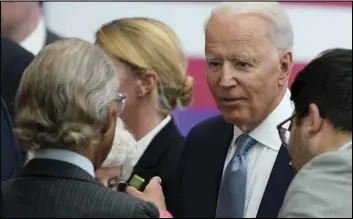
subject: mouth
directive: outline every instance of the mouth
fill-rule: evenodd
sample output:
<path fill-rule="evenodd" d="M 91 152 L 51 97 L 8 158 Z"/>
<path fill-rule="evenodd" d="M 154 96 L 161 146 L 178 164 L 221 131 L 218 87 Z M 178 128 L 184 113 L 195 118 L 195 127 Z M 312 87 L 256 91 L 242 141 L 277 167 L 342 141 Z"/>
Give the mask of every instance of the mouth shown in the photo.
<path fill-rule="evenodd" d="M 221 102 L 226 103 L 237 103 L 247 100 L 244 98 L 220 98 Z"/>

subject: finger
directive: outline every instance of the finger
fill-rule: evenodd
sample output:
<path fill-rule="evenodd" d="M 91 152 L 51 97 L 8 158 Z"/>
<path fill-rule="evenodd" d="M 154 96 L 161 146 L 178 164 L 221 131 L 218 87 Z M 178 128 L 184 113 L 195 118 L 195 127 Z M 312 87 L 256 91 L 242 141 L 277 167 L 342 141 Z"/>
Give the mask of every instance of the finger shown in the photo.
<path fill-rule="evenodd" d="M 152 178 L 149 182 L 149 184 L 152 183 L 157 184 L 161 184 L 162 183 L 162 179 L 160 177 L 156 176 Z"/>
<path fill-rule="evenodd" d="M 152 191 L 161 190 L 161 185 L 162 181 L 160 177 L 156 176 L 152 178 L 149 182 L 145 189 L 145 191 Z"/>
<path fill-rule="evenodd" d="M 142 193 L 135 188 L 130 186 L 129 185 L 126 189 L 126 193 L 130 195 L 138 198 L 143 199 L 143 193 Z"/>

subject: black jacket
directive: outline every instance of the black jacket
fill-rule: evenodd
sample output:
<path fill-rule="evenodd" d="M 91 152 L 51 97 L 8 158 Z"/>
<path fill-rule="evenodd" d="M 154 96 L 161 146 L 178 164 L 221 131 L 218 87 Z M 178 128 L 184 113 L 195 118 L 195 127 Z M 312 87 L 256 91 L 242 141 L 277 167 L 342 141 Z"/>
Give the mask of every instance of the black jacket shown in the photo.
<path fill-rule="evenodd" d="M 180 155 L 185 139 L 180 133 L 178 129 L 175 124 L 174 120 L 172 119 L 154 138 L 136 165 L 134 169 L 134 173 L 146 180 L 143 186 L 144 188 L 152 177 L 157 176 L 161 177 L 162 181 L 162 186 L 166 201 L 167 208 L 169 208 L 170 202 L 170 194 L 174 191 L 175 181 L 175 177 L 180 156 Z"/>
<path fill-rule="evenodd" d="M 234 128 L 232 124 L 226 123 L 220 115 L 201 122 L 192 129 L 187 137 L 183 152 L 180 161 L 179 172 L 175 180 L 179 184 L 173 195 L 171 209 L 175 217 L 197 218 L 201 217 L 214 218 L 217 204 L 219 190 L 222 177 L 224 164 L 233 135 Z M 257 217 L 261 218 L 276 217 L 280 209 L 289 184 L 294 176 L 294 172 L 289 164 L 290 158 L 286 148 L 281 146 L 265 190 L 258 212 Z"/>

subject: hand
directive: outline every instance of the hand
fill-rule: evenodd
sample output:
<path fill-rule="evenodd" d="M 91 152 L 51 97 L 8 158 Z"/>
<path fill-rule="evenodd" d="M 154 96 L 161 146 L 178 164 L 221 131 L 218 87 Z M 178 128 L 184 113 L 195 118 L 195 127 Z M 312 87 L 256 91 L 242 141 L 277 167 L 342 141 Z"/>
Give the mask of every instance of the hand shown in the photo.
<path fill-rule="evenodd" d="M 109 166 L 100 167 L 100 168 L 96 170 L 95 174 L 97 179 L 105 186 L 109 188 L 116 189 L 116 186 L 119 180 L 120 172 L 120 166 L 113 165 L 109 165 Z"/>
<path fill-rule="evenodd" d="M 155 204 L 159 210 L 166 210 L 165 200 L 161 185 L 162 181 L 160 177 L 153 177 L 149 182 L 144 191 L 142 192 L 138 191 L 138 190 L 131 186 L 126 189 L 126 193 L 135 197 L 142 199 L 142 200 L 151 202 Z"/>

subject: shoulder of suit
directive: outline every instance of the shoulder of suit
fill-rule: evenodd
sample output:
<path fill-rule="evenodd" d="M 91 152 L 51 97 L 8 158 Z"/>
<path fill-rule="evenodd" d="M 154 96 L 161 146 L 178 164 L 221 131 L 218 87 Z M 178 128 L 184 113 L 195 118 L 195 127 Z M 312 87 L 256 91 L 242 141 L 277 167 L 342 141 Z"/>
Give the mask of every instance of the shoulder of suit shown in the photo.
<path fill-rule="evenodd" d="M 337 168 L 342 169 L 340 168 L 344 167 L 352 169 L 352 149 L 348 149 L 346 150 L 340 150 L 324 153 L 315 157 L 304 166 L 302 170 L 307 171 L 313 169 L 330 169 Z"/>
<path fill-rule="evenodd" d="M 293 181 L 291 187 L 301 190 L 305 190 L 309 189 L 313 190 L 320 189 L 320 185 L 319 187 L 318 184 L 323 185 L 330 185 L 349 180 L 349 178 L 351 182 L 352 168 L 352 150 L 345 150 L 325 153 L 315 157 L 310 161 L 298 172 Z M 310 182 L 309 184 L 303 182 L 305 181 Z"/>
<path fill-rule="evenodd" d="M 110 209 L 115 209 L 111 212 L 112 216 L 126 215 L 126 217 L 139 217 L 139 216 L 147 218 L 149 217 L 154 218 L 158 217 L 158 209 L 152 204 L 122 192 L 118 192 L 108 189 L 104 187 L 100 187 L 99 191 L 95 193 L 100 195 L 94 198 L 97 198 L 96 203 L 102 204 L 102 208 L 106 208 L 108 205 Z"/>
<path fill-rule="evenodd" d="M 218 115 L 204 120 L 199 123 L 193 127 L 189 133 L 188 137 L 191 135 L 201 132 L 203 133 L 207 133 L 211 132 L 212 133 L 215 129 L 224 128 L 232 128 L 233 126 L 233 125 L 226 122 L 221 115 Z"/>
<path fill-rule="evenodd" d="M 345 217 L 349 215 L 351 216 L 351 204 L 352 197 L 347 194 L 352 194 L 352 151 L 341 151 L 329 152 L 318 156 L 314 158 L 297 173 L 290 186 L 285 197 L 279 217 L 307 217 L 312 218 L 333 217 Z"/>
<path fill-rule="evenodd" d="M 49 29 L 47 27 L 47 35 L 46 44 L 50 44 L 58 40 L 60 40 L 64 38 L 60 36 L 53 32 Z"/>
<path fill-rule="evenodd" d="M 17 62 L 21 60 L 27 60 L 32 61 L 32 60 L 34 57 L 34 55 L 15 42 L 5 37 L 1 36 L 1 62 L 9 65 L 10 64 L 15 64 L 12 62 Z M 7 63 L 7 62 L 11 62 L 12 63 Z"/>

